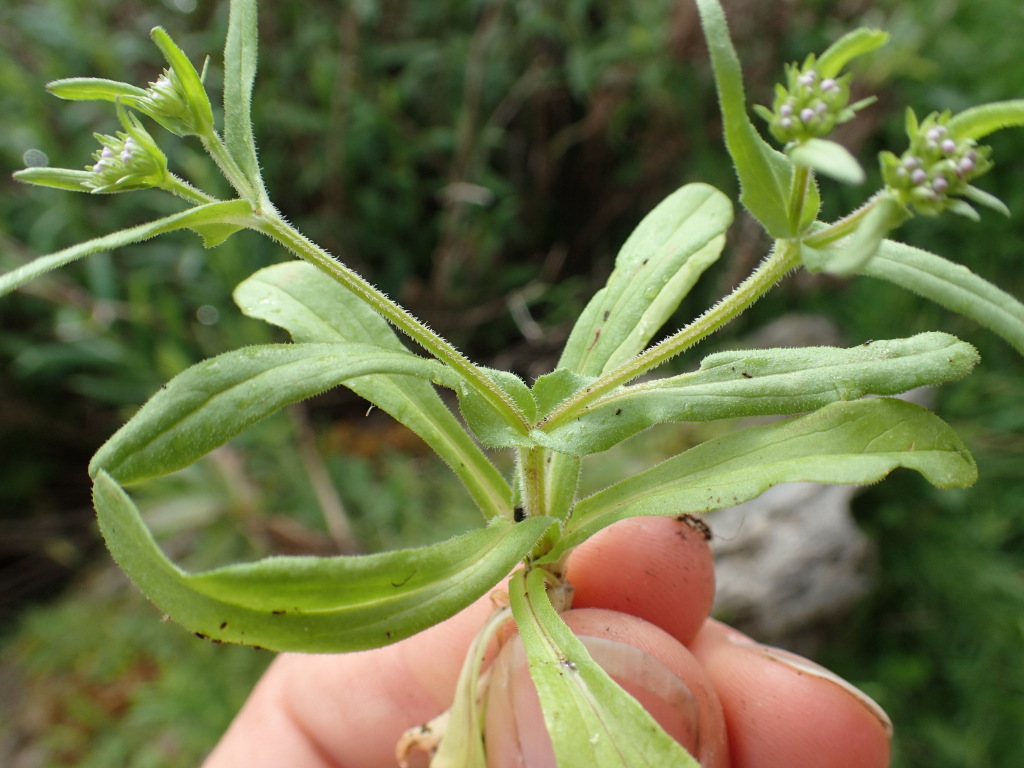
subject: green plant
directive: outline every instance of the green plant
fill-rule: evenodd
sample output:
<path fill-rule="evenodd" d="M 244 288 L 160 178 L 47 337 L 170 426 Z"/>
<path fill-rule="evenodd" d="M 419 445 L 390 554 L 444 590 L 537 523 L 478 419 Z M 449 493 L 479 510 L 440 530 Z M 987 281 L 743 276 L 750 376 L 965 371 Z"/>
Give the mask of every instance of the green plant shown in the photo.
<path fill-rule="evenodd" d="M 482 631 L 453 705 L 459 712 L 440 754 L 477 766 L 485 754 L 474 670 L 490 636 L 509 618 L 520 630 L 560 764 L 697 764 L 594 661 L 557 615 L 572 602 L 562 569 L 571 549 L 611 523 L 636 515 L 700 513 L 746 500 L 779 482 L 872 483 L 899 467 L 915 469 L 938 487 L 968 486 L 977 477 L 974 461 L 957 435 L 931 412 L 890 396 L 965 376 L 978 361 L 973 347 L 947 334 L 931 333 L 854 347 L 722 352 L 706 357 L 697 371 L 635 383 L 739 316 L 795 268 L 886 279 L 980 322 L 1024 352 L 1024 306 L 1002 290 L 940 256 L 887 239 L 913 213 L 979 216 L 967 200 L 1007 213 L 1004 204 L 971 183 L 992 166 L 988 149 L 977 142 L 998 129 L 1024 124 L 1024 101 L 1008 101 L 906 121 L 910 150 L 881 156 L 884 187 L 852 214 L 832 223 L 817 220 L 821 203 L 816 173 L 854 184 L 866 176 L 855 158 L 827 135 L 869 102 L 850 103 L 848 63 L 885 43 L 885 33 L 858 29 L 789 71 L 771 106 L 757 109 L 785 150 L 771 149 L 749 119 L 738 61 L 718 1 L 698 0 L 724 118 L 726 143 L 741 185 L 740 201 L 774 240 L 770 254 L 734 291 L 686 327 L 648 346 L 694 283 L 721 252 L 733 214 L 730 200 L 709 185 L 687 184 L 660 204 L 625 243 L 610 279 L 581 313 L 556 368 L 529 386 L 510 373 L 482 368 L 292 226 L 275 210 L 261 175 L 249 112 L 256 64 L 256 1 L 232 0 L 225 57 L 224 122 L 219 132 L 201 74 L 162 28 L 152 34 L 169 67 L 149 88 L 87 77 L 56 81 L 49 88 L 62 99 L 112 101 L 122 130 L 96 136 L 101 146 L 85 170 L 29 168 L 15 175 L 22 181 L 95 195 L 158 188 L 189 204 L 180 212 L 60 251 L 0 277 L 0 294 L 84 256 L 180 229 L 194 229 L 211 248 L 247 228 L 278 242 L 302 260 L 262 269 L 238 285 L 234 298 L 244 313 L 288 330 L 294 343 L 248 347 L 216 356 L 173 378 L 95 454 L 90 468 L 99 523 L 115 560 L 163 611 L 192 630 L 214 640 L 309 652 L 348 652 L 395 642 L 459 611 L 524 562 L 509 583 L 510 607 L 498 609 Z M 486 527 L 428 547 L 353 558 L 279 558 L 188 574 L 166 559 L 123 487 L 178 471 L 278 409 L 341 383 L 415 431 L 452 468 L 487 521 Z M 582 457 L 602 451 L 657 423 L 795 414 L 794 418 L 726 433 L 582 499 L 577 497 Z M 174 134 L 197 139 L 235 192 L 233 199 L 218 199 L 173 172 L 146 119 Z M 511 480 L 504 478 L 487 451 L 511 451 L 516 461 Z M 453 390 L 465 428 L 434 388 Z M 428 356 L 409 352 L 392 327 L 416 342 Z"/>

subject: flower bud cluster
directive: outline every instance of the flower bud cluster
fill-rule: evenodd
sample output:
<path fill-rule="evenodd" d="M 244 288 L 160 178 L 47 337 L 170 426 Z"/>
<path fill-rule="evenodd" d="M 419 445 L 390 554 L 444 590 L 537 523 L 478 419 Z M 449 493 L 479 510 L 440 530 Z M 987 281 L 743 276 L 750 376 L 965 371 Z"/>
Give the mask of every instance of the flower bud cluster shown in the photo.
<path fill-rule="evenodd" d="M 187 136 L 200 132 L 200 121 L 184 86 L 174 69 L 168 67 L 157 79 L 149 84 L 145 97 L 134 101 L 132 106 L 155 120 L 172 133 L 181 136 Z"/>
<path fill-rule="evenodd" d="M 898 201 L 926 215 L 936 215 L 957 204 L 957 198 L 968 193 L 970 182 L 992 168 L 990 147 L 978 145 L 973 139 L 959 138 L 946 127 L 951 113 L 932 114 L 919 124 L 912 113 L 908 113 L 907 125 L 910 147 L 899 157 L 890 152 L 883 152 L 880 157 L 884 183 Z"/>
<path fill-rule="evenodd" d="M 851 74 L 847 74 L 836 78 L 821 76 L 814 66 L 815 60 L 810 56 L 802 67 L 792 64 L 786 67 L 787 86 L 776 84 L 776 96 L 771 110 L 760 106 L 754 108 L 768 123 L 772 135 L 783 144 L 827 136 L 839 124 L 847 121 L 854 116 L 854 110 L 849 107 Z"/>
<path fill-rule="evenodd" d="M 163 186 L 168 176 L 166 158 L 147 137 L 119 132 L 115 136 L 95 134 L 102 147 L 94 153 L 94 164 L 85 169 L 91 172 L 91 177 L 83 183 L 95 193 L 109 193 Z"/>

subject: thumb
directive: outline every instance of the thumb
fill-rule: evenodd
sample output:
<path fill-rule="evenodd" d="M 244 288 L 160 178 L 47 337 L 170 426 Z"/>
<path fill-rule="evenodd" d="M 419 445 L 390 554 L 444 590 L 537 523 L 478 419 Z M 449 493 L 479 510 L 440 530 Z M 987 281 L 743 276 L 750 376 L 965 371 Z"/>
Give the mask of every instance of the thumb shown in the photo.
<path fill-rule="evenodd" d="M 681 743 L 705 768 L 726 768 L 728 764 L 724 719 L 720 705 L 709 680 L 696 660 L 684 646 L 662 629 L 634 616 L 602 609 L 579 609 L 565 612 L 561 617 L 580 638 L 596 662 L 646 708 L 667 733 Z M 486 738 L 490 768 L 504 768 L 527 765 L 531 768 L 555 768 L 555 758 L 521 640 L 515 634 L 503 646 L 491 668 L 486 707 Z"/>

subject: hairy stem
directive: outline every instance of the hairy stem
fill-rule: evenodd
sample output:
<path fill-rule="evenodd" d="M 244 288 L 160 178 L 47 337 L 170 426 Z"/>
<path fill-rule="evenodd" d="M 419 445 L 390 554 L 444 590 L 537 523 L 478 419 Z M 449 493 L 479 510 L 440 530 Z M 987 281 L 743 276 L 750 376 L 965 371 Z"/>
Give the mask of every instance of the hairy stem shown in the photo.
<path fill-rule="evenodd" d="M 197 206 L 215 202 L 219 202 L 218 199 L 193 186 L 185 180 L 173 174 L 168 173 L 168 179 L 160 188 L 171 193 L 180 198 Z"/>
<path fill-rule="evenodd" d="M 549 511 L 546 508 L 545 480 L 546 472 L 547 451 L 538 447 L 520 449 L 519 462 L 519 467 L 524 509 L 527 517 L 548 515 Z"/>
<path fill-rule="evenodd" d="M 666 362 L 716 331 L 750 307 L 799 263 L 799 242 L 794 240 L 777 240 L 774 252 L 729 295 L 681 330 L 624 364 L 604 375 L 590 385 L 565 401 L 542 421 L 541 428 L 548 430 L 570 421 L 605 394 Z"/>
<path fill-rule="evenodd" d="M 308 239 L 274 212 L 265 210 L 256 214 L 252 227 L 282 244 L 302 259 L 312 264 L 365 302 L 393 325 L 407 335 L 430 354 L 459 373 L 467 384 L 489 403 L 507 424 L 522 434 L 528 434 L 530 425 L 522 411 L 502 389 L 483 371 L 469 360 L 451 344 L 414 317 L 409 312 L 387 297 L 358 274 L 338 261 L 327 252 Z"/>
<path fill-rule="evenodd" d="M 792 232 L 799 232 L 807 197 L 808 186 L 811 181 L 811 174 L 809 168 L 797 165 L 794 169 L 788 207 L 788 217 Z"/>
<path fill-rule="evenodd" d="M 232 187 L 240 197 L 262 206 L 267 202 L 261 194 L 259 188 L 255 186 L 242 170 L 230 153 L 220 136 L 212 131 L 210 135 L 203 135 L 199 137 L 205 150 L 215 162 Z"/>
<path fill-rule="evenodd" d="M 808 246 L 814 248 L 821 248 L 831 244 L 853 233 L 866 215 L 877 203 L 882 193 L 880 192 L 874 195 L 860 208 L 843 218 L 805 238 L 804 242 Z"/>

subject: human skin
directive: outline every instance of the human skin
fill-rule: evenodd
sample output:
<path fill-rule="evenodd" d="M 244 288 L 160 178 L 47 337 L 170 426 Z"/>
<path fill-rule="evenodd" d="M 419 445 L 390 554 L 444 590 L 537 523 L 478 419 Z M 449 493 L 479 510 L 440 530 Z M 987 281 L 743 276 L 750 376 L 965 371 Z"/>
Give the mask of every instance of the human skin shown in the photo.
<path fill-rule="evenodd" d="M 587 642 L 596 637 L 604 653 L 641 662 L 649 655 L 693 693 L 694 710 L 668 730 L 685 742 L 698 733 L 707 767 L 719 768 L 885 768 L 889 763 L 891 723 L 871 700 L 838 677 L 807 660 L 754 642 L 735 630 L 708 618 L 715 588 L 711 553 L 702 531 L 674 518 L 636 518 L 613 525 L 577 548 L 570 560 L 566 575 L 575 588 L 574 610 L 564 615 L 569 626 Z M 396 644 L 371 651 L 337 655 L 281 654 L 271 665 L 224 736 L 204 764 L 204 768 L 277 768 L 377 768 L 395 764 L 395 744 L 405 730 L 428 721 L 450 705 L 461 665 L 475 633 L 493 608 L 487 595 L 451 619 Z M 525 669 L 506 662 L 494 666 L 504 682 L 491 686 L 487 740 L 492 766 L 550 764 L 550 742 L 535 711 L 536 699 L 504 692 L 524 689 Z M 658 716 L 661 693 L 632 692 Z M 497 657 L 509 656 L 517 638 L 507 638 Z M 640 649 L 616 654 L 617 642 Z M 531 757 L 521 764 L 519 751 Z"/>

